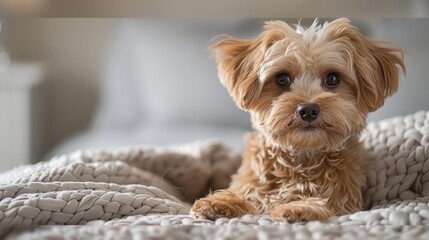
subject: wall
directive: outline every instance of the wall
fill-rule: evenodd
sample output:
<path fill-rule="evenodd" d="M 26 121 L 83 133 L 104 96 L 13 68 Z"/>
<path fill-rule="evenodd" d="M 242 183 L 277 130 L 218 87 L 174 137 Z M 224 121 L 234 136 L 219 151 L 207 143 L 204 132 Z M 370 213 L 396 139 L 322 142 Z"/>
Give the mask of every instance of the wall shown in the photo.
<path fill-rule="evenodd" d="M 113 26 L 111 20 L 107 19 L 15 19 L 11 21 L 2 21 L 2 42 L 14 61 L 40 61 L 45 63 L 47 67 L 47 82 L 46 125 L 47 131 L 46 135 L 47 147 L 50 148 L 71 135 L 88 127 L 96 106 L 99 94 L 100 70 L 103 65 L 108 44 Z"/>
<path fill-rule="evenodd" d="M 370 121 L 401 115 L 409 114 L 421 110 L 429 110 L 429 33 L 428 29 L 429 23 L 429 19 L 383 19 L 375 22 L 372 27 L 370 34 L 373 38 L 385 40 L 392 42 L 400 46 L 405 52 L 405 61 L 407 73 L 401 80 L 398 92 L 392 97 L 387 99 L 383 107 L 369 116 Z"/>

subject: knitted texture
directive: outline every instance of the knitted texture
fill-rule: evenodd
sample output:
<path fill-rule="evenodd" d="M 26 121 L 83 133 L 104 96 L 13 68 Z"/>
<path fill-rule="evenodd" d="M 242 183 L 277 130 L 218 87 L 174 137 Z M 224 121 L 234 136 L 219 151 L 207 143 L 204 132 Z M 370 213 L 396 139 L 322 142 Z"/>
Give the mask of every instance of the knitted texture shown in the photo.
<path fill-rule="evenodd" d="M 57 157 L 49 161 L 17 168 L 0 175 L 0 223 L 7 238 L 16 238 L 20 239 L 58 237 L 66 239 L 105 238 L 120 239 L 143 236 L 151 238 L 166 237 L 194 238 L 199 237 L 212 237 L 229 238 L 258 236 L 262 238 L 288 237 L 297 239 L 350 238 L 413 238 L 429 239 L 429 112 L 419 112 L 413 115 L 391 119 L 369 124 L 361 136 L 369 155 L 369 167 L 366 185 L 364 189 L 365 211 L 332 218 L 325 222 L 296 223 L 292 224 L 274 222 L 267 216 L 245 216 L 233 219 L 203 220 L 194 220 L 187 215 L 192 201 L 211 190 L 226 187 L 240 163 L 240 156 L 219 143 L 201 142 L 169 149 L 158 149 L 147 147 L 135 147 L 109 151 L 82 151 Z M 21 229 L 28 225 L 79 225 L 84 226 L 47 226 L 34 229 Z"/>

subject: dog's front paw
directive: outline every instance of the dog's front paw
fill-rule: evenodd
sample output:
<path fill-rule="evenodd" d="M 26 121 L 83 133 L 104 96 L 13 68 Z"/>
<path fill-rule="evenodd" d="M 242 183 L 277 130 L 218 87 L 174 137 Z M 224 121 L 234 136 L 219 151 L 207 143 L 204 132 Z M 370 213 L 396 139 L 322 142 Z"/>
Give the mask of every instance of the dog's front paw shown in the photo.
<path fill-rule="evenodd" d="M 275 208 L 271 214 L 271 216 L 272 220 L 277 221 L 283 221 L 291 223 L 294 222 L 305 221 L 309 221 L 308 216 L 307 209 L 306 209 L 302 207 L 291 207 L 287 205 Z"/>
<path fill-rule="evenodd" d="M 275 221 L 283 221 L 291 223 L 296 222 L 304 221 L 321 220 L 325 220 L 331 216 L 332 216 L 331 212 L 324 206 L 309 204 L 308 202 L 304 202 L 296 201 L 298 202 L 293 202 L 283 205 L 278 206 L 273 210 L 271 214 L 271 218 Z"/>
<path fill-rule="evenodd" d="M 192 208 L 191 207 L 190 215 L 198 219 L 205 219 L 214 220 L 218 218 L 225 217 L 231 218 L 233 217 L 237 217 L 238 215 L 231 206 L 230 207 L 227 203 L 223 203 L 218 201 L 213 201 L 207 198 L 203 198 L 195 202 Z"/>
<path fill-rule="evenodd" d="M 196 201 L 192 207 L 190 211 L 190 215 L 195 218 L 200 219 L 205 219 L 214 220 L 223 216 L 223 214 L 220 210 L 219 207 L 209 201 L 205 199 L 201 199 L 197 201 Z"/>
<path fill-rule="evenodd" d="M 197 200 L 192 207 L 190 211 L 190 215 L 196 218 L 213 220 L 224 217 L 229 218 L 239 217 L 248 214 L 255 214 L 256 210 L 254 206 L 249 202 L 238 197 L 234 194 L 228 191 L 221 191 L 201 199 Z"/>
<path fill-rule="evenodd" d="M 224 217 L 229 218 L 239 217 L 247 213 L 240 211 L 227 203 L 229 202 L 222 202 L 214 200 L 208 198 L 204 198 L 195 202 L 189 214 L 195 218 L 200 219 L 216 220 L 216 219 Z"/>

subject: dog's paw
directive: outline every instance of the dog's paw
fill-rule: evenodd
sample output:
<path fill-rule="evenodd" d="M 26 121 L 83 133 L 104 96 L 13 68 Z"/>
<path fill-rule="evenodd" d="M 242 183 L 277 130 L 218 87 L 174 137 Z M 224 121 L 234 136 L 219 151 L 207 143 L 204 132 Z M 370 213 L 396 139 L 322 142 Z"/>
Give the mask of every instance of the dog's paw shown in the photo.
<path fill-rule="evenodd" d="M 223 217 L 223 215 L 218 206 L 214 205 L 211 204 L 211 202 L 204 199 L 199 199 L 201 200 L 196 201 L 192 207 L 190 211 L 190 215 L 195 218 L 198 219 L 205 219 L 214 220 L 218 218 Z"/>
<path fill-rule="evenodd" d="M 195 218 L 200 219 L 216 220 L 216 219 L 224 217 L 229 218 L 239 217 L 245 214 L 240 209 L 236 209 L 235 207 L 230 205 L 226 202 L 222 202 L 214 200 L 211 200 L 207 198 L 203 198 L 195 202 L 189 214 Z"/>
<path fill-rule="evenodd" d="M 325 220 L 331 216 L 330 211 L 323 206 L 317 206 L 307 205 L 301 202 L 292 202 L 287 204 L 276 207 L 272 212 L 271 215 L 272 220 L 277 221 L 282 221 L 291 223 L 296 222 L 308 221 L 317 220 Z"/>
<path fill-rule="evenodd" d="M 230 192 L 226 191 L 222 191 L 198 200 L 195 202 L 190 211 L 190 215 L 198 219 L 206 219 L 213 220 L 224 217 L 229 218 L 239 217 L 248 214 L 255 214 L 256 210 L 254 206 L 249 202 L 245 200 L 239 198 L 234 194 Z"/>
<path fill-rule="evenodd" d="M 277 221 L 283 221 L 291 223 L 293 222 L 308 221 L 306 211 L 308 211 L 304 208 L 300 207 L 295 207 L 281 206 L 283 207 L 278 207 L 274 209 L 271 215 L 272 220 Z"/>
<path fill-rule="evenodd" d="M 190 215 L 194 217 L 194 218 L 201 219 L 216 220 L 217 218 L 228 217 L 230 218 L 235 216 L 233 209 L 226 203 L 224 203 L 217 201 L 211 201 L 210 199 L 204 198 L 195 202 L 192 208 L 191 207 Z"/>

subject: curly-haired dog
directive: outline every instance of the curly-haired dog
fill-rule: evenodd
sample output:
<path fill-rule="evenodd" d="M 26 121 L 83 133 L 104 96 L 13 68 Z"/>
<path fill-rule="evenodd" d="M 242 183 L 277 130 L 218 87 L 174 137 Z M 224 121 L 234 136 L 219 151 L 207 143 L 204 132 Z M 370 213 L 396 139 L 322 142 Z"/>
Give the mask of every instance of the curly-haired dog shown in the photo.
<path fill-rule="evenodd" d="M 254 40 L 225 39 L 211 46 L 217 60 L 220 79 L 240 108 L 250 113 L 253 125 L 256 131 L 247 135 L 242 165 L 233 177 L 230 188 L 216 192 L 196 201 L 191 210 L 191 215 L 198 218 L 215 219 L 221 217 L 237 217 L 247 214 L 270 214 L 274 220 L 290 221 L 323 220 L 331 216 L 354 212 L 362 209 L 362 187 L 365 182 L 366 163 L 365 152 L 359 137 L 366 124 L 367 114 L 383 106 L 385 98 L 397 92 L 399 76 L 405 69 L 402 50 L 386 42 L 370 40 L 365 37 L 346 19 L 338 19 L 320 26 L 316 22 L 306 30 L 299 27 L 295 30 L 282 21 L 267 22 L 264 31 Z"/>

